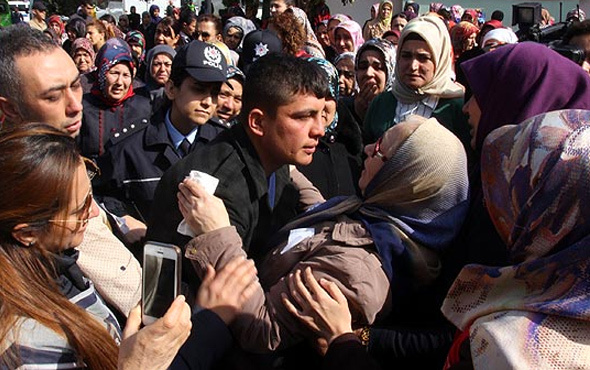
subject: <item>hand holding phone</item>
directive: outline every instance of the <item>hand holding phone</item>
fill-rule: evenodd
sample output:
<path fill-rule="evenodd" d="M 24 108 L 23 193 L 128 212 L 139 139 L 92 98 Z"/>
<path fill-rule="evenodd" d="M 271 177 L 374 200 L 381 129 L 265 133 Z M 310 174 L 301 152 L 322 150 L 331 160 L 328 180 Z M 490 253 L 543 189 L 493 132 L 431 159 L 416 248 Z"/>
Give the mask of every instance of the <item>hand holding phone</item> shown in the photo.
<path fill-rule="evenodd" d="M 180 294 L 181 277 L 181 252 L 179 247 L 173 245 L 148 241 L 144 247 L 143 270 L 142 303 L 142 321 L 144 325 L 149 325 L 164 315 L 176 297 Z"/>

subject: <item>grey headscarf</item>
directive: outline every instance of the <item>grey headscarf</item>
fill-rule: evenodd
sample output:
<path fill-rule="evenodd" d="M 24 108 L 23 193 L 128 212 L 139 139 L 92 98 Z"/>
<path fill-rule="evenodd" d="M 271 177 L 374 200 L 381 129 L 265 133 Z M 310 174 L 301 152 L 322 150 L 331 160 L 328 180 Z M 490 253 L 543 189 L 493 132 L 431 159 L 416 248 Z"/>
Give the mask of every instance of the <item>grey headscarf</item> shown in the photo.
<path fill-rule="evenodd" d="M 387 77 L 386 75 L 386 82 L 384 91 L 388 91 L 392 89 L 394 78 L 394 74 L 396 62 L 396 49 L 394 44 L 387 40 L 383 39 L 372 39 L 367 41 L 357 50 L 355 64 L 355 70 L 358 70 L 358 65 L 360 57 L 364 51 L 370 48 L 375 49 L 382 53 L 385 61 Z"/>
<path fill-rule="evenodd" d="M 223 35 L 226 35 L 230 28 L 239 28 L 242 32 L 242 38 L 240 41 L 239 48 L 242 48 L 243 41 L 246 35 L 251 32 L 256 30 L 255 24 L 250 20 L 240 16 L 235 16 L 230 18 L 229 18 L 223 29 Z"/>

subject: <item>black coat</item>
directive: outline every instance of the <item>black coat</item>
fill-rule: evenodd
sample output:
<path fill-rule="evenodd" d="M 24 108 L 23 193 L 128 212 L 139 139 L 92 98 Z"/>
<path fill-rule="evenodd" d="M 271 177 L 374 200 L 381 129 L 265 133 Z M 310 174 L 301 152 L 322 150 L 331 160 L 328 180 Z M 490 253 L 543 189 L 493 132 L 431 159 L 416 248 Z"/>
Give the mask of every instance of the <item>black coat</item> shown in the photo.
<path fill-rule="evenodd" d="M 150 124 L 143 126 L 138 130 L 129 131 L 125 134 L 111 140 L 104 155 L 98 160 L 102 173 L 100 180 L 95 187 L 95 192 L 102 200 L 109 211 L 119 216 L 130 215 L 141 220 L 147 220 L 150 214 L 151 205 L 157 185 L 164 172 L 181 159 L 170 139 L 164 120 L 167 109 L 160 109 L 151 119 Z M 227 129 L 215 120 L 210 120 L 200 128 L 190 151 L 211 141 L 221 132 Z"/>
<path fill-rule="evenodd" d="M 83 103 L 84 108 L 82 125 L 78 139 L 80 148 L 83 155 L 90 158 L 95 159 L 104 153 L 105 147 L 108 146 L 110 141 L 124 135 L 130 131 L 134 131 L 148 124 L 151 113 L 151 109 L 150 100 L 137 94 L 129 98 L 121 105 L 114 107 L 107 106 L 102 100 L 90 93 L 84 94 Z"/>
<path fill-rule="evenodd" d="M 275 200 L 272 208 L 269 203 L 269 187 L 267 177 L 254 148 L 241 124 L 237 124 L 219 135 L 209 144 L 198 148 L 173 166 L 164 174 L 157 187 L 148 224 L 147 239 L 174 244 L 183 247 L 191 239 L 175 231 L 182 218 L 177 203 L 178 184 L 194 169 L 210 174 L 220 180 L 215 195 L 223 200 L 228 211 L 231 224 L 235 226 L 243 241 L 244 248 L 252 258 L 261 258 L 267 251 L 266 241 L 270 236 L 299 212 L 299 192 L 291 182 L 288 166 L 284 166 L 275 171 Z M 194 289 L 198 280 L 190 262 L 185 259 L 183 269 L 183 279 Z"/>

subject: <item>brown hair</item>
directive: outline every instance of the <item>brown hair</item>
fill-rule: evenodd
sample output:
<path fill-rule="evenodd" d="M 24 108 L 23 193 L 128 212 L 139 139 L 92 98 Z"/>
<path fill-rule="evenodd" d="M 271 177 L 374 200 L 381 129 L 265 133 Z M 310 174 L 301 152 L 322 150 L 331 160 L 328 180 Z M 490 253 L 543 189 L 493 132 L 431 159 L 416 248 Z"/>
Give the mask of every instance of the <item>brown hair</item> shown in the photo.
<path fill-rule="evenodd" d="M 282 41 L 283 51 L 285 54 L 295 55 L 303 49 L 307 37 L 305 29 L 303 25 L 291 11 L 286 11 L 281 14 L 275 16 L 269 19 L 269 26 L 274 31 L 278 38 Z"/>
<path fill-rule="evenodd" d="M 38 243 L 31 246 L 23 246 L 13 235 L 14 227 L 20 224 L 28 224 L 27 230 L 43 235 L 55 232 L 49 220 L 67 214 L 76 171 L 82 162 L 75 142 L 72 138 L 49 126 L 41 124 L 7 126 L 0 133 L 0 219 L 0 344 L 7 340 L 8 334 L 19 333 L 13 326 L 19 317 L 30 318 L 49 328 L 66 339 L 82 362 L 92 369 L 116 369 L 118 350 L 117 345 L 103 326 L 83 309 L 69 301 L 60 291 L 55 281 L 57 275 L 50 252 Z M 18 351 L 5 351 L 0 357 L 0 364 L 13 369 L 20 363 Z"/>
<path fill-rule="evenodd" d="M 105 35 L 105 42 L 107 40 L 115 37 L 114 31 L 109 27 L 107 28 L 103 22 L 100 20 L 94 19 L 86 23 L 86 29 L 91 26 L 96 28 L 99 32 Z"/>

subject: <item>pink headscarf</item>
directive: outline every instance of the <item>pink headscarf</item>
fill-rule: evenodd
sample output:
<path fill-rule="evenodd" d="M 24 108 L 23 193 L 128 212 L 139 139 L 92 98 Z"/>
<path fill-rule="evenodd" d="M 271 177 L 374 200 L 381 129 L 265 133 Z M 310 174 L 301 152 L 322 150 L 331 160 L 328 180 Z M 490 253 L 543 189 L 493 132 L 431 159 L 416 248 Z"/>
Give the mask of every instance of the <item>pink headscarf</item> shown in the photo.
<path fill-rule="evenodd" d="M 353 41 L 354 47 L 354 51 L 355 53 L 362 44 L 363 46 L 364 40 L 362 34 L 362 30 L 360 25 L 356 21 L 351 20 L 341 22 L 334 30 L 334 34 L 338 30 L 336 29 L 341 28 L 345 30 L 350 34 Z"/>

